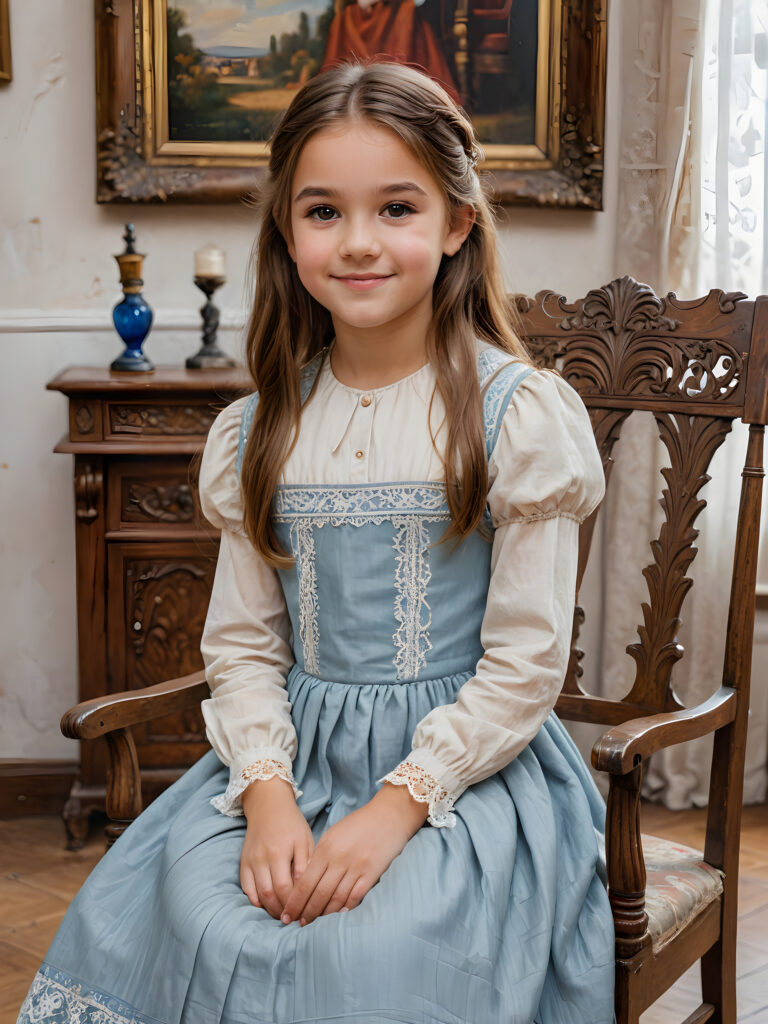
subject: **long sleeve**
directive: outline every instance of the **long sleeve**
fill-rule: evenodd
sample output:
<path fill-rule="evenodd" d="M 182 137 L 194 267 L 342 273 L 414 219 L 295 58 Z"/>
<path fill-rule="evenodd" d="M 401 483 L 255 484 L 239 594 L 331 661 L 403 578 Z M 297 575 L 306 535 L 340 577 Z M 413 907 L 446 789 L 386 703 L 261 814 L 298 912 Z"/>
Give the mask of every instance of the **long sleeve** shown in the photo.
<path fill-rule="evenodd" d="M 292 774 L 292 762 L 298 748 L 285 687 L 285 677 L 294 660 L 290 642 L 290 622 L 278 574 L 256 551 L 243 529 L 242 498 L 235 463 L 243 400 L 226 408 L 212 425 L 200 467 L 200 502 L 206 518 L 221 531 L 221 543 L 201 647 L 211 698 L 201 703 L 208 739 L 221 761 L 231 769 L 227 791 L 210 802 L 223 813 L 234 816 L 242 813 L 241 794 L 252 781 L 277 775 L 290 782 L 297 797 L 301 795 Z"/>
<path fill-rule="evenodd" d="M 456 825 L 451 807 L 468 786 L 485 779 L 509 763 L 530 742 L 552 710 L 563 682 L 569 658 L 576 585 L 579 526 L 599 504 L 605 493 L 604 473 L 587 412 L 577 392 L 556 373 L 538 370 L 519 384 L 503 417 L 498 439 L 489 461 L 489 507 L 494 527 L 490 581 L 481 631 L 482 656 L 473 675 L 459 690 L 455 703 L 434 708 L 417 724 L 409 756 L 381 780 L 407 786 L 414 799 L 429 803 L 429 823 L 441 827 Z"/>

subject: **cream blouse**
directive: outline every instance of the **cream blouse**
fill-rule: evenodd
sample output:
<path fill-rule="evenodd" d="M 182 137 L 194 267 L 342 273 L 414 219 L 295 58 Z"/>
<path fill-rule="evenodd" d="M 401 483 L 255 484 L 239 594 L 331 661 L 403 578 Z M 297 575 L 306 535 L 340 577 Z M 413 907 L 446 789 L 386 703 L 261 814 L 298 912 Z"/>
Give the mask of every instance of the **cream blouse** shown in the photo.
<path fill-rule="evenodd" d="M 503 768 L 530 742 L 552 709 L 563 682 L 569 656 L 576 585 L 579 524 L 601 503 L 605 489 L 603 469 L 586 408 L 577 392 L 556 373 L 536 369 L 518 385 L 504 414 L 498 438 L 490 458 L 488 504 L 495 529 L 491 558 L 491 575 L 481 633 L 484 655 L 452 704 L 435 707 L 417 724 L 409 756 L 381 780 L 406 785 L 414 799 L 430 803 L 429 823 L 450 826 L 456 822 L 449 809 L 466 788 Z M 291 770 L 298 746 L 284 680 L 294 660 L 290 642 L 290 622 L 278 575 L 257 553 L 244 532 L 241 490 L 235 464 L 244 398 L 223 409 L 210 430 L 201 465 L 200 495 L 204 516 L 221 531 L 221 544 L 201 648 L 212 696 L 202 704 L 208 739 L 231 776 L 227 792 L 212 802 L 225 814 L 242 814 L 240 795 L 253 779 L 282 775 L 300 796 Z M 285 466 L 282 484 L 330 484 L 443 479 L 442 462 L 430 439 L 430 424 L 439 450 L 445 444 L 444 406 L 437 390 L 428 417 L 435 376 L 431 364 L 386 387 L 362 390 L 338 382 L 325 358 L 314 391 L 304 407 L 299 439 Z"/>

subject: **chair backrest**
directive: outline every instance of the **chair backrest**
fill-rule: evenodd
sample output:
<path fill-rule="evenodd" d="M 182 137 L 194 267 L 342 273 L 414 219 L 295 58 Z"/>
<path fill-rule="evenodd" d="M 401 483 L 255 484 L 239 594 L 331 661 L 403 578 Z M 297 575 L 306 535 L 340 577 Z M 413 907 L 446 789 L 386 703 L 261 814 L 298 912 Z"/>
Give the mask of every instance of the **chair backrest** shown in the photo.
<path fill-rule="evenodd" d="M 707 502 L 698 497 L 712 457 L 738 417 L 750 425 L 735 544 L 722 685 L 736 690 L 741 709 L 716 753 L 711 786 L 726 790 L 735 785 L 740 803 L 755 606 L 755 591 L 763 472 L 762 463 L 764 425 L 768 420 L 768 295 L 748 302 L 745 295 L 714 290 L 702 298 L 683 302 L 671 293 L 664 299 L 630 277 L 622 277 L 572 303 L 552 291 L 540 291 L 535 298 L 514 296 L 527 348 L 540 365 L 555 368 L 579 392 L 589 412 L 609 487 L 613 449 L 626 419 L 634 409 L 651 411 L 672 464 L 662 471 L 665 485 L 659 498 L 665 515 L 658 538 L 651 538 L 652 561 L 643 570 L 649 596 L 639 612 L 638 641 L 625 648 L 636 664 L 633 685 L 621 701 L 586 694 L 579 683 L 582 672 L 578 636 L 584 613 L 577 600 L 569 669 L 556 709 L 562 718 L 616 725 L 631 719 L 683 708 L 673 688 L 672 669 L 684 652 L 677 638 L 682 604 L 693 582 L 685 573 L 696 554 L 694 521 Z M 581 526 L 577 588 L 583 579 L 598 511 Z"/>

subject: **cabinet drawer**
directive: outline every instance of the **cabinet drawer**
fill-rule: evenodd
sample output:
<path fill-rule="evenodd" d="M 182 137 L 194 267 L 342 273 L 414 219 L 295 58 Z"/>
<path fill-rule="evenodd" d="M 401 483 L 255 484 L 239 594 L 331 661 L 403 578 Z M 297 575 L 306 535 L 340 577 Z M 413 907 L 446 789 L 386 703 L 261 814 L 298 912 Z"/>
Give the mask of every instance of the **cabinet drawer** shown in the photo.
<path fill-rule="evenodd" d="M 145 440 L 155 440 L 162 442 L 172 439 L 186 438 L 190 440 L 199 439 L 203 443 L 218 412 L 226 403 L 214 403 L 202 400 L 182 401 L 170 399 L 156 399 L 150 402 L 125 399 L 105 401 L 103 412 L 104 441 L 114 441 L 140 437 Z"/>
<path fill-rule="evenodd" d="M 107 528 L 109 532 L 139 532 L 145 534 L 150 528 L 155 535 L 180 533 L 191 534 L 202 532 L 213 533 L 212 529 L 203 516 L 199 503 L 196 466 L 191 468 L 188 458 L 169 458 L 151 461 L 127 459 L 113 462 L 108 471 L 107 506 Z"/>

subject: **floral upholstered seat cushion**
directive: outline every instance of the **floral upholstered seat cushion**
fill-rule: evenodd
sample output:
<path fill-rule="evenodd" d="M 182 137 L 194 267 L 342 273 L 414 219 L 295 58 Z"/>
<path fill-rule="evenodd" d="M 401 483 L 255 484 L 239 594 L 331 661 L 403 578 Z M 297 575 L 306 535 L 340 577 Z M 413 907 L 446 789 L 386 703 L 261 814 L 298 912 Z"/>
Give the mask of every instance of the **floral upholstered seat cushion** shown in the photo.
<path fill-rule="evenodd" d="M 642 841 L 647 875 L 646 888 L 646 909 L 648 916 L 648 927 L 655 951 L 674 937 L 681 928 L 723 892 L 722 872 L 704 863 L 701 852 L 656 836 L 643 834 Z"/>

